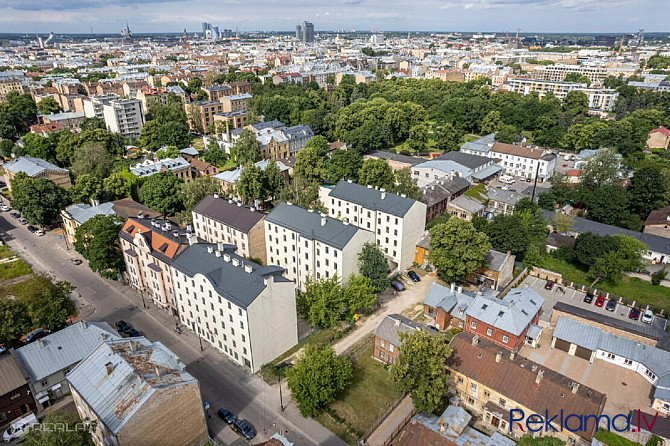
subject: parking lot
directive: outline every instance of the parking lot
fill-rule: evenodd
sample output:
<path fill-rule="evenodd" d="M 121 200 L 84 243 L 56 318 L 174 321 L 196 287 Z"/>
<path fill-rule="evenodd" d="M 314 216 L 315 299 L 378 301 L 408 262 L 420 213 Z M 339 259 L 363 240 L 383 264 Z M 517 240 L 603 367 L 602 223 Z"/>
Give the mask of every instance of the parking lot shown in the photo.
<path fill-rule="evenodd" d="M 570 288 L 554 285 L 552 290 L 545 289 L 546 280 L 531 276 L 528 276 L 522 283 L 522 287 L 527 286 L 532 288 L 545 298 L 545 303 L 543 307 L 543 313 L 540 318 L 542 321 L 549 322 L 554 305 L 558 302 L 563 302 L 577 307 L 582 308 L 633 324 L 647 327 L 651 326 L 659 331 L 659 335 L 663 335 L 668 322 L 666 319 L 655 316 L 651 324 L 646 324 L 638 320 L 628 318 L 630 307 L 623 305 L 617 304 L 614 312 L 605 310 L 605 306 L 599 307 L 595 305 L 596 300 L 595 296 L 591 303 L 587 303 L 583 301 L 585 293 Z M 646 309 L 642 306 L 642 310 Z"/>

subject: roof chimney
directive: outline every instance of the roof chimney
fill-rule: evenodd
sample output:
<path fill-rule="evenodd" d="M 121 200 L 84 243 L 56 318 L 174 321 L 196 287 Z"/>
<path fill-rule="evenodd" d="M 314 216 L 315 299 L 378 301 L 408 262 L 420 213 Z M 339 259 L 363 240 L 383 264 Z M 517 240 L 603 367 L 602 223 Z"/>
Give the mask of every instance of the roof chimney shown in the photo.
<path fill-rule="evenodd" d="M 82 329 L 86 329 L 87 328 L 87 324 L 85 320 L 81 320 L 80 322 L 80 326 Z"/>
<path fill-rule="evenodd" d="M 256 210 L 256 208 L 252 206 L 249 208 L 251 212 L 255 212 Z"/>
<path fill-rule="evenodd" d="M 500 351 L 499 350 L 496 354 L 496 361 L 497 363 L 501 362 L 502 358 L 502 352 Z"/>
<path fill-rule="evenodd" d="M 207 252 L 210 254 L 213 253 L 213 248 L 212 246 L 208 246 L 207 248 Z"/>
<path fill-rule="evenodd" d="M 129 347 L 132 352 L 135 352 L 136 351 L 136 347 L 134 342 L 131 339 L 129 342 Z"/>
<path fill-rule="evenodd" d="M 216 192 L 215 194 L 213 194 L 214 199 L 215 198 L 219 198 L 219 196 Z"/>
<path fill-rule="evenodd" d="M 544 370 L 539 370 L 537 374 L 537 376 L 535 381 L 538 385 L 540 383 L 542 379 L 544 374 Z"/>
<path fill-rule="evenodd" d="M 114 367 L 112 363 L 113 362 L 109 362 L 105 364 L 106 370 L 106 372 L 108 376 L 113 372 L 114 368 Z"/>
<path fill-rule="evenodd" d="M 217 245 L 217 247 L 219 251 L 223 251 L 224 249 L 224 243 L 222 242 L 218 242 Z"/>
<path fill-rule="evenodd" d="M 321 226 L 325 226 L 327 221 L 326 216 L 325 212 L 324 214 L 323 212 L 321 215 Z"/>
<path fill-rule="evenodd" d="M 574 383 L 571 383 L 571 389 L 573 394 L 576 394 L 580 386 L 580 384 L 576 382 L 572 382 Z"/>
<path fill-rule="evenodd" d="M 161 373 L 160 369 L 156 364 L 155 369 L 155 373 L 159 378 L 161 377 Z"/>
<path fill-rule="evenodd" d="M 514 360 L 516 355 L 516 349 L 510 352 L 510 360 Z"/>
<path fill-rule="evenodd" d="M 450 285 L 451 291 L 452 293 L 455 292 L 456 284 L 452 282 Z"/>
<path fill-rule="evenodd" d="M 368 190 L 369 189 L 372 189 L 373 186 L 371 185 L 367 185 Z"/>
<path fill-rule="evenodd" d="M 223 256 L 224 261 L 226 262 L 230 262 L 231 258 L 230 259 L 230 254 L 226 253 Z"/>
<path fill-rule="evenodd" d="M 137 373 L 138 382 L 141 384 L 144 381 L 143 376 L 141 373 Z"/>
<path fill-rule="evenodd" d="M 42 338 L 38 338 L 38 344 L 40 348 L 44 347 L 44 342 Z"/>
<path fill-rule="evenodd" d="M 457 293 L 460 294 L 462 293 L 462 286 L 458 286 Z"/>
<path fill-rule="evenodd" d="M 233 202 L 233 200 L 229 198 L 228 201 L 229 204 L 232 204 Z"/>
<path fill-rule="evenodd" d="M 242 206 L 242 202 L 240 201 L 241 202 L 237 202 L 237 206 L 240 207 Z"/>
<path fill-rule="evenodd" d="M 107 339 L 107 334 L 103 332 L 101 332 L 100 335 L 101 340 L 103 340 L 103 341 Z"/>
<path fill-rule="evenodd" d="M 399 318 L 395 320 L 395 326 L 400 326 L 401 322 Z"/>
<path fill-rule="evenodd" d="M 215 256 L 217 257 L 221 257 L 221 252 L 222 251 L 218 250 L 216 251 L 215 252 Z"/>
<path fill-rule="evenodd" d="M 247 264 L 244 267 L 245 272 L 247 273 L 251 273 L 253 269 L 251 265 Z"/>
<path fill-rule="evenodd" d="M 479 337 L 480 336 L 476 335 L 472 338 L 472 345 L 474 346 L 478 345 L 479 341 Z"/>
<path fill-rule="evenodd" d="M 233 258 L 232 261 L 233 266 L 235 267 L 239 266 L 240 263 L 239 259 L 235 258 Z"/>

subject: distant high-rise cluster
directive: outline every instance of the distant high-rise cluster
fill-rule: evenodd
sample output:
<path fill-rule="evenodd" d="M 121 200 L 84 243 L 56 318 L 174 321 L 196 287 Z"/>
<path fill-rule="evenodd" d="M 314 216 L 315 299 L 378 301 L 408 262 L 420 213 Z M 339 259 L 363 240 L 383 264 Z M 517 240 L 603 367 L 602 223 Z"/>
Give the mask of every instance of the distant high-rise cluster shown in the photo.
<path fill-rule="evenodd" d="M 296 33 L 295 38 L 304 42 L 314 42 L 314 26 L 311 22 L 303 21 L 302 23 L 296 26 Z"/>
<path fill-rule="evenodd" d="M 217 40 L 223 38 L 231 38 L 235 37 L 235 32 L 230 29 L 226 29 L 220 30 L 219 26 L 214 26 L 210 23 L 204 22 L 202 24 L 203 34 L 203 38 L 209 40 Z"/>

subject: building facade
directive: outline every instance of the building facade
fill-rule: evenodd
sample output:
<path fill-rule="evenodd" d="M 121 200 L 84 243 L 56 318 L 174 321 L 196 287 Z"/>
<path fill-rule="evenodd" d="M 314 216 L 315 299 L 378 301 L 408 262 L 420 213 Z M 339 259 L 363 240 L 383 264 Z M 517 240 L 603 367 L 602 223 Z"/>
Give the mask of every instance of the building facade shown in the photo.
<path fill-rule="evenodd" d="M 4 164 L 5 178 L 8 188 L 11 192 L 12 184 L 12 180 L 18 173 L 23 172 L 29 177 L 34 178 L 42 178 L 47 179 L 64 188 L 67 189 L 71 186 L 69 171 L 42 159 L 26 156 L 20 156 L 20 157 Z"/>

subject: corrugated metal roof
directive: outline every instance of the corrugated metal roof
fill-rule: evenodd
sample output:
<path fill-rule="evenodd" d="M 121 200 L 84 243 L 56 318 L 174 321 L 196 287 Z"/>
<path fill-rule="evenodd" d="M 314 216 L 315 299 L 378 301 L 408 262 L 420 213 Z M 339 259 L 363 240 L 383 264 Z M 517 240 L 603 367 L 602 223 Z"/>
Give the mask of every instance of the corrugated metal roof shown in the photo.
<path fill-rule="evenodd" d="M 98 215 L 105 215 L 103 216 L 115 215 L 114 207 L 114 203 L 110 202 L 104 203 L 97 206 L 93 206 L 85 204 L 74 204 L 66 208 L 65 211 L 76 221 L 81 224 Z"/>
<path fill-rule="evenodd" d="M 91 322 L 81 321 L 41 339 L 41 343 L 37 341 L 31 343 L 16 350 L 15 353 L 21 361 L 32 382 L 37 382 L 59 371 L 72 367 L 92 352 L 103 340 L 103 335 L 107 336 L 107 339 L 120 339 L 118 334 L 107 322 Z"/>
<path fill-rule="evenodd" d="M 67 172 L 67 170 L 59 167 L 49 162 L 39 158 L 24 156 L 20 156 L 19 158 L 4 164 L 4 168 L 14 173 L 25 172 L 30 178 L 41 173 L 45 170 L 50 170 L 63 172 Z"/>
<path fill-rule="evenodd" d="M 323 217 L 317 212 L 313 212 L 299 206 L 289 204 L 281 201 L 266 218 L 266 221 L 292 230 L 299 233 L 303 237 L 312 240 L 316 240 L 334 247 L 342 250 L 359 231 L 365 231 L 356 226 L 345 223 L 339 220 L 328 216 Z M 325 218 L 325 224 L 322 223 Z"/>
<path fill-rule="evenodd" d="M 461 195 L 451 201 L 450 205 L 466 211 L 472 214 L 477 214 L 482 211 L 485 207 L 482 203 L 475 199 L 466 195 Z"/>
<path fill-rule="evenodd" d="M 104 342 L 100 345 L 67 375 L 68 382 L 77 391 L 110 431 L 116 433 L 155 392 L 161 389 L 197 383 L 197 380 L 185 371 L 185 366 L 176 355 L 159 342 L 152 343 L 143 337 L 138 337 Z M 107 372 L 109 363 L 111 370 Z"/>
<path fill-rule="evenodd" d="M 634 324 L 625 320 L 614 318 L 600 312 L 591 311 L 581 307 L 577 307 L 563 302 L 557 302 L 552 309 L 567 313 L 610 326 L 649 338 L 653 340 L 659 340 L 664 334 L 663 330 L 653 326 L 638 324 Z"/>
<path fill-rule="evenodd" d="M 193 208 L 193 213 L 202 215 L 215 220 L 240 231 L 247 233 L 260 221 L 266 216 L 263 213 L 245 206 L 238 206 L 238 203 L 228 199 L 207 195 Z"/>
<path fill-rule="evenodd" d="M 416 201 L 410 198 L 402 197 L 392 193 L 386 192 L 382 200 L 382 192 L 373 188 L 342 180 L 336 186 L 330 193 L 330 197 L 334 198 L 338 198 L 361 205 L 367 209 L 376 210 L 397 216 L 402 217 L 409 211 Z"/>
<path fill-rule="evenodd" d="M 517 336 L 521 334 L 540 310 L 544 302 L 544 298 L 532 289 L 528 288 L 514 288 L 507 293 L 502 300 L 485 296 L 477 296 L 471 305 L 467 309 L 466 314 L 471 317 L 499 329 Z"/>
<path fill-rule="evenodd" d="M 374 330 L 374 335 L 398 347 L 401 345 L 400 338 L 400 333 L 414 332 L 418 329 L 424 328 L 423 324 L 420 324 L 397 314 L 391 314 L 386 316 Z"/>
<path fill-rule="evenodd" d="M 4 395 L 26 384 L 25 377 L 14 355 L 6 354 L 0 357 L 0 378 L 0 396 Z"/>

